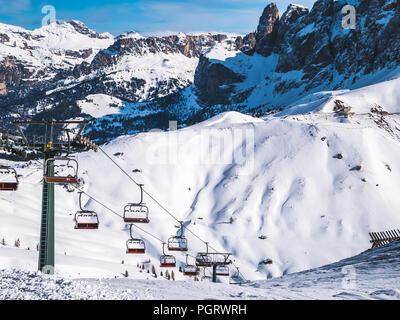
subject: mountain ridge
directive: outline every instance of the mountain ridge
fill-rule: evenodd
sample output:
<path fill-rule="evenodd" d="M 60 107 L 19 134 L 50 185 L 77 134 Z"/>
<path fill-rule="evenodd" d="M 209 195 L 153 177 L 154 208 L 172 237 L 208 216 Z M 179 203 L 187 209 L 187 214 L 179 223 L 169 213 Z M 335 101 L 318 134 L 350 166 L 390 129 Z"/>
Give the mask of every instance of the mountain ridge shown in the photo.
<path fill-rule="evenodd" d="M 79 106 L 81 101 L 96 94 L 105 95 L 121 100 L 121 106 L 128 105 L 122 115 L 96 118 L 98 130 L 93 131 L 92 138 L 103 140 L 107 134 L 101 123 L 107 122 L 112 136 L 156 128 L 167 129 L 169 119 L 177 120 L 181 126 L 189 125 L 206 119 L 224 111 L 238 111 L 254 115 L 278 112 L 297 101 L 321 91 L 352 89 L 396 78 L 400 73 L 400 59 L 396 53 L 400 40 L 395 28 L 400 19 L 400 2 L 396 0 L 384 0 L 381 5 L 364 0 L 337 1 L 317 0 L 310 10 L 300 5 L 290 4 L 284 13 L 279 12 L 276 3 L 268 4 L 262 13 L 255 31 L 244 36 L 219 34 L 190 35 L 182 33 L 160 37 L 154 36 L 144 37 L 133 31 L 115 37 L 99 40 L 103 47 L 95 49 L 64 50 L 55 64 L 48 63 L 45 67 L 27 68 L 32 57 L 27 56 L 25 61 L 8 54 L 3 54 L 3 61 L 0 65 L 0 101 L 3 123 L 22 116 L 30 115 L 37 119 L 47 118 L 66 119 L 91 116 L 83 113 Z M 343 5 L 354 5 L 357 9 L 357 26 L 355 30 L 342 28 Z M 78 21 L 59 23 L 90 35 L 97 35 Z M 10 42 L 8 34 L 0 32 L 0 46 Z M 29 52 L 29 45 L 21 42 L 23 53 Z M 57 53 L 50 52 L 49 57 L 54 60 Z M 113 107 L 105 104 L 105 110 Z"/>

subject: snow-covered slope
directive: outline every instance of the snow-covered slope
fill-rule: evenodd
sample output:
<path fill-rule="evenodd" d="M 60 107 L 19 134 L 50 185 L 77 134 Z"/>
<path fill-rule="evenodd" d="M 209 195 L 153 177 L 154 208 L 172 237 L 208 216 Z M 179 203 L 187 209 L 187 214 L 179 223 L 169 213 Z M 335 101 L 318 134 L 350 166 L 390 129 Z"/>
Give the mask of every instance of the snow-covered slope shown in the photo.
<path fill-rule="evenodd" d="M 395 208 L 399 208 L 400 155 L 399 116 L 355 115 L 348 118 L 324 113 L 257 119 L 236 112 L 224 114 L 192 127 L 170 132 L 152 132 L 120 137 L 103 147 L 128 172 L 139 168 L 143 173 L 131 173 L 139 182 L 143 182 L 147 191 L 181 220 L 195 233 L 218 250 L 232 252 L 235 262 L 246 277 L 252 280 L 269 278 L 320 266 L 357 254 L 369 247 L 368 232 L 391 229 L 400 225 L 400 217 Z M 157 263 L 162 247 L 158 240 L 134 228 L 135 233 L 146 241 L 148 253 L 142 258 L 125 255 L 125 242 L 128 238 L 128 229 L 121 219 L 92 200 L 84 200 L 85 208 L 97 210 L 102 225 L 98 231 L 73 230 L 73 214 L 77 209 L 77 194 L 56 187 L 56 245 L 58 269 L 62 275 L 91 276 L 115 275 L 149 258 L 159 271 Z M 1 249 L 0 260 L 3 266 L 25 267 L 34 270 L 36 266 L 41 189 L 41 166 L 35 162 L 27 167 L 18 166 L 22 184 L 16 193 L 0 193 L 1 213 L 0 235 L 11 246 L 18 237 L 21 242 L 18 258 L 5 249 Z M 80 175 L 85 182 L 84 190 L 117 212 L 122 213 L 123 205 L 138 199 L 140 190 L 128 179 L 101 153 L 90 152 L 77 155 L 80 165 Z M 150 210 L 151 223 L 142 227 L 164 241 L 177 232 L 176 222 L 153 201 L 145 197 Z M 205 249 L 205 245 L 187 232 L 191 255 Z M 185 255 L 177 254 L 180 265 L 184 263 Z M 271 259 L 273 264 L 264 264 L 265 259 Z M 77 261 L 82 261 L 83 267 L 77 266 Z M 183 277 L 176 271 L 177 278 Z"/>
<path fill-rule="evenodd" d="M 359 299 L 398 300 L 400 296 L 399 242 L 382 248 L 366 251 L 359 255 L 316 269 L 290 275 L 267 281 L 259 281 L 242 286 L 231 286 L 223 284 L 215 284 L 206 282 L 160 281 L 152 279 L 141 280 L 123 279 L 84 279 L 76 280 L 66 279 L 59 276 L 48 276 L 38 273 L 14 269 L 0 271 L 0 299 L 9 299 L 120 299 L 142 300 L 147 299 L 169 300 L 232 299 L 236 300 L 275 299 L 328 299 L 355 300 Z"/>

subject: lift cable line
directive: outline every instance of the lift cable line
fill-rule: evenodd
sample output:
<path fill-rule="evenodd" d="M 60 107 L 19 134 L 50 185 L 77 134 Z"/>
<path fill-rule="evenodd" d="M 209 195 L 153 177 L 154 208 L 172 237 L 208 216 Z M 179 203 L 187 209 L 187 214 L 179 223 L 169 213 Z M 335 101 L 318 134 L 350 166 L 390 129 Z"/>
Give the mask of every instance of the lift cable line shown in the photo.
<path fill-rule="evenodd" d="M 127 253 L 145 253 L 145 245 L 143 241 L 132 236 L 132 227 L 133 225 L 138 229 L 157 240 L 162 244 L 163 248 L 163 254 L 160 258 L 160 267 L 176 267 L 176 260 L 174 256 L 165 253 L 165 246 L 167 243 L 153 234 L 147 231 L 133 223 L 130 226 L 130 238 L 127 242 Z M 117 216 L 123 219 L 123 216 L 119 214 L 114 210 L 100 201 L 79 188 L 74 186 L 80 192 L 84 194 L 95 202 L 99 204 L 112 213 Z M 210 259 L 210 267 L 213 267 L 214 271 L 213 270 L 214 274 L 219 275 L 218 268 L 225 265 L 228 258 L 230 254 L 225 254 L 225 261 L 221 261 L 213 264 Z M 129 243 L 135 243 L 136 246 L 130 250 Z M 185 254 L 197 260 L 199 258 L 189 254 Z M 139 252 L 138 245 L 140 241 L 141 252 Z M 208 243 L 206 243 L 207 247 L 208 249 Z M 216 255 L 212 253 L 208 254 Z"/>
<path fill-rule="evenodd" d="M 114 214 L 123 219 L 125 218 L 100 201 L 86 193 L 77 186 L 78 181 L 77 176 L 78 167 L 74 168 L 69 162 L 78 163 L 73 159 L 67 157 L 72 152 L 92 150 L 96 151 L 100 150 L 133 182 L 169 215 L 181 224 L 180 240 L 186 240 L 183 236 L 183 223 L 178 219 L 167 209 L 139 184 L 101 148 L 87 138 L 81 135 L 85 125 L 89 123 L 88 121 L 61 121 L 39 122 L 35 121 L 26 122 L 15 122 L 16 125 L 30 124 L 45 125 L 45 140 L 40 143 L 36 141 L 32 143 L 24 136 L 21 129 L 22 138 L 18 137 L 13 139 L 11 147 L 6 150 L 12 151 L 21 151 L 14 146 L 22 146 L 23 150 L 33 150 L 44 154 L 44 165 L 38 161 L 44 167 L 43 176 L 42 218 L 41 227 L 41 236 L 39 260 L 39 270 L 46 273 L 54 273 L 54 184 L 67 184 L 80 191 L 80 197 L 84 194 Z M 230 264 L 234 262 L 227 260 L 231 253 L 218 253 L 218 251 L 210 246 L 216 253 L 208 253 L 208 244 L 190 229 L 185 228 L 195 237 L 207 245 L 207 254 L 213 256 L 213 281 L 216 280 L 215 275 L 217 266 Z M 55 128 L 66 133 L 67 141 L 54 143 L 53 142 L 55 124 L 72 124 L 84 124 L 72 141 L 70 134 L 73 131 L 65 128 Z M 151 233 L 132 223 L 129 230 L 132 231 L 132 225 L 148 235 L 158 240 L 163 246 L 163 256 L 160 257 L 160 266 L 169 267 L 175 266 L 176 262 L 173 256 L 165 254 L 164 249 L 166 242 Z M 55 172 L 55 167 L 62 167 L 62 172 L 65 169 L 73 169 L 75 173 L 67 175 Z M 223 262 L 216 260 L 217 255 L 225 257 Z M 187 251 L 186 245 L 181 247 L 177 251 Z M 57 158 L 56 155 L 66 153 L 66 156 Z M 57 165 L 56 163 L 66 160 L 66 164 Z M 10 146 L 8 135 L 6 137 L 7 147 Z M 96 215 L 93 211 L 91 215 Z"/>
<path fill-rule="evenodd" d="M 129 178 L 132 182 L 141 188 L 141 192 L 143 192 L 148 196 L 157 204 L 169 215 L 175 220 L 179 223 L 181 224 L 181 221 L 175 216 L 148 192 L 144 189 L 142 185 L 137 182 L 130 176 L 126 170 L 125 170 L 110 156 L 99 146 L 98 149 L 110 160 Z M 186 226 L 186 230 L 189 232 L 199 240 L 208 246 L 206 248 L 210 248 L 216 252 L 218 252 L 218 250 L 217 250 L 210 245 L 196 234 L 188 228 Z M 242 276 L 244 280 L 245 278 L 242 273 L 239 271 L 237 272 Z M 230 262 L 239 270 L 239 268 L 237 267 L 233 261 Z"/>
<path fill-rule="evenodd" d="M 73 186 L 77 191 L 82 193 L 86 195 L 89 198 L 103 207 L 113 214 L 117 216 L 122 219 L 123 219 L 123 216 L 93 196 L 89 194 L 83 190 L 78 187 L 74 185 Z M 149 235 L 157 240 L 162 244 L 163 243 L 165 243 L 166 242 L 154 235 L 149 232 L 138 226 L 134 223 L 129 223 L 135 226 L 138 229 Z M 36 160 L 34 161 L 38 162 L 40 165 L 44 166 L 43 165 L 40 161 Z"/>
<path fill-rule="evenodd" d="M 97 203 L 115 215 L 123 219 L 123 216 L 112 209 L 106 205 L 102 202 L 90 195 L 86 192 L 75 186 L 74 185 L 75 189 L 76 189 L 84 194 L 95 202 Z M 166 242 L 156 236 L 140 227 L 136 224 L 134 223 L 130 223 L 133 225 L 138 229 L 150 236 L 154 238 L 160 242 L 161 243 L 163 243 Z"/>
<path fill-rule="evenodd" d="M 99 146 L 98 148 L 101 152 L 105 154 L 107 158 L 108 158 L 135 184 L 140 187 L 141 185 L 134 180 L 126 171 Z M 148 196 L 168 214 L 175 220 L 179 223 L 181 223 L 181 221 L 175 216 L 166 208 L 158 201 L 148 192 L 144 189 L 142 189 L 144 193 Z M 206 241 L 202 239 L 198 236 L 192 231 L 188 228 L 184 228 L 199 240 L 204 243 L 206 243 Z M 216 252 L 218 252 L 218 250 L 217 250 L 211 246 L 209 246 L 210 248 Z"/>

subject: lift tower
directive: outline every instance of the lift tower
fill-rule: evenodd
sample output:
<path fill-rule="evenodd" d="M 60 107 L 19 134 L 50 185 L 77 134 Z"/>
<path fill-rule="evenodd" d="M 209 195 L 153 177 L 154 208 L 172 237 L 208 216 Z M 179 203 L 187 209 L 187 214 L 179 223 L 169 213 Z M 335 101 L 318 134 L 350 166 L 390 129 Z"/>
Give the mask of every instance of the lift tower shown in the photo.
<path fill-rule="evenodd" d="M 47 274 L 53 274 L 55 265 L 55 223 L 54 212 L 55 208 L 54 195 L 54 182 L 48 182 L 46 177 L 55 175 L 54 162 L 54 158 L 58 156 L 67 156 L 71 153 L 92 150 L 97 151 L 98 147 L 95 143 L 82 135 L 84 128 L 91 121 L 17 121 L 12 123 L 18 127 L 18 134 L 6 134 L 7 140 L 0 140 L 0 146 L 7 151 L 22 156 L 26 158 L 29 153 L 42 154 L 44 162 L 41 215 L 39 253 L 38 270 Z M 34 136 L 33 139 L 28 139 L 24 134 L 20 126 L 31 126 L 34 125 L 45 126 L 44 136 Z M 74 124 L 79 133 L 75 133 L 73 129 L 66 128 L 69 124 Z"/>

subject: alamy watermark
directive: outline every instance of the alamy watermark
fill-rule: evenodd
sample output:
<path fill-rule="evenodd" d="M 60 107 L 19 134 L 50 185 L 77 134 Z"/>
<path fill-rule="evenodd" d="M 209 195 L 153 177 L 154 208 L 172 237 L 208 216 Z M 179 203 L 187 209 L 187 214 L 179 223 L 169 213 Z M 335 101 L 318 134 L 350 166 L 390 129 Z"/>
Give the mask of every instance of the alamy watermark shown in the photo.
<path fill-rule="evenodd" d="M 182 165 L 188 164 L 193 165 L 235 165 L 242 174 L 251 174 L 254 169 L 255 137 L 255 131 L 253 127 L 246 127 L 210 128 L 204 127 L 198 130 L 194 130 L 195 134 L 187 135 L 185 130 L 181 130 L 177 131 L 177 121 L 170 121 L 169 126 L 169 132 L 166 133 L 159 129 L 154 129 L 149 132 L 153 133 L 154 144 L 151 142 L 145 150 L 145 156 L 146 160 L 149 164 Z"/>
<path fill-rule="evenodd" d="M 357 275 L 355 267 L 351 265 L 347 265 L 342 268 L 342 274 L 344 275 L 342 279 L 342 289 L 349 290 L 353 290 L 357 288 Z"/>
<path fill-rule="evenodd" d="M 354 6 L 350 5 L 345 5 L 342 9 L 341 11 L 343 15 L 342 22 L 342 28 L 345 29 L 356 29 L 356 9 Z"/>
<path fill-rule="evenodd" d="M 42 26 L 46 26 L 56 21 L 56 10 L 54 6 L 50 5 L 45 5 L 44 7 L 43 5 L 41 12 L 45 15 L 42 20 Z"/>

